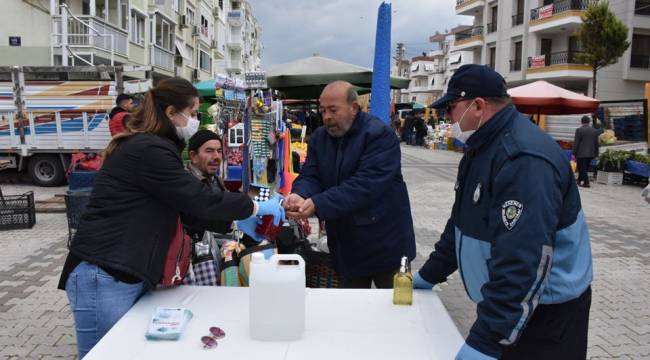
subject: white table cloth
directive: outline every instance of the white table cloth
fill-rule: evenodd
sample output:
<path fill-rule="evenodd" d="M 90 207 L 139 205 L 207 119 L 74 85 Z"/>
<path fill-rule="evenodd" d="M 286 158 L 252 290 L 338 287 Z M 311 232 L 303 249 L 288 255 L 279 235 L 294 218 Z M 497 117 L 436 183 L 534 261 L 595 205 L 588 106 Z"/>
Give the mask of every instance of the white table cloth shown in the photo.
<path fill-rule="evenodd" d="M 392 290 L 364 289 L 307 289 L 306 306 L 306 330 L 301 340 L 289 342 L 267 342 L 252 340 L 249 335 L 249 317 L 248 288 L 182 286 L 172 289 L 152 292 L 144 296 L 109 332 L 91 351 L 84 360 L 114 359 L 191 360 L 197 359 L 258 360 L 320 360 L 349 359 L 361 360 L 452 359 L 464 341 L 437 295 L 434 291 L 415 290 L 413 306 L 398 306 L 392 304 Z M 154 308 L 159 306 L 168 307 L 184 307 L 191 310 L 194 315 L 179 341 L 147 341 L 144 336 Z M 210 326 L 219 326 L 226 332 L 226 336 L 215 349 L 203 349 L 200 338 L 208 334 Z"/>

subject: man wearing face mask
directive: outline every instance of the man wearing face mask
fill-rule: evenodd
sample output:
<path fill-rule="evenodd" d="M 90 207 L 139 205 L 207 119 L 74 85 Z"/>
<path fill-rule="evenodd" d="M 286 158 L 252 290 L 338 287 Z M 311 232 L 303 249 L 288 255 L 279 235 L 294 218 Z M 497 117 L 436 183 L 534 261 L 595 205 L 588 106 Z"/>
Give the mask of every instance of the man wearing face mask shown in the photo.
<path fill-rule="evenodd" d="M 455 203 L 444 231 L 426 263 L 414 276 L 414 287 L 428 288 L 445 281 L 450 274 L 458 270 L 468 295 L 477 305 L 477 318 L 455 359 L 586 359 L 588 321 L 591 296 L 592 266 L 589 235 L 576 184 L 568 162 L 557 143 L 516 110 L 507 94 L 504 78 L 487 66 L 465 65 L 458 69 L 449 82 L 447 93 L 432 105 L 435 109 L 446 108 L 456 137 L 468 146 L 460 163 L 455 190 Z"/>
<path fill-rule="evenodd" d="M 320 96 L 320 111 L 324 125 L 311 135 L 306 162 L 293 185 L 292 192 L 287 198 L 284 204 L 288 217 L 305 218 L 314 215 L 326 221 L 328 245 L 334 266 L 339 274 L 341 288 L 370 288 L 373 283 L 378 288 L 392 288 L 394 273 L 399 270 L 401 257 L 406 256 L 411 261 L 415 256 L 415 242 L 407 188 L 401 173 L 401 160 L 399 140 L 389 126 L 360 110 L 356 93 L 350 83 L 339 81 L 327 85 Z"/>

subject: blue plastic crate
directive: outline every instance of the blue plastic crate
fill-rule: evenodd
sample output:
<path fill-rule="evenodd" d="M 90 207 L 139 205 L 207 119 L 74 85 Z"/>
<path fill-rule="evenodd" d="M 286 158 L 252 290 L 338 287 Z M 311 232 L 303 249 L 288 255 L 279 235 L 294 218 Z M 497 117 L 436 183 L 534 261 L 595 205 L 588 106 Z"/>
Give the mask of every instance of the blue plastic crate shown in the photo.
<path fill-rule="evenodd" d="M 227 175 L 226 180 L 229 181 L 242 181 L 243 170 L 242 166 L 228 166 L 227 169 Z"/>
<path fill-rule="evenodd" d="M 87 171 L 75 170 L 70 173 L 68 180 L 69 190 L 76 190 L 90 188 L 92 189 L 94 186 L 96 178 L 99 172 L 97 171 Z"/>

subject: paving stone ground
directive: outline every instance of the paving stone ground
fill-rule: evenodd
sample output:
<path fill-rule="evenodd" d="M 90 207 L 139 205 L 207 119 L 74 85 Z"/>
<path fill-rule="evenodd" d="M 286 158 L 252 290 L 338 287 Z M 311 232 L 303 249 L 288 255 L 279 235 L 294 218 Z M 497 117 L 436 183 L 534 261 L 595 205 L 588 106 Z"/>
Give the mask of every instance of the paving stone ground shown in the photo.
<path fill-rule="evenodd" d="M 591 189 L 581 189 L 582 202 L 590 227 L 594 265 L 593 301 L 590 319 L 589 359 L 650 359 L 650 272 L 650 206 L 640 198 L 641 188 L 629 186 L 607 186 L 595 184 Z M 37 214 L 36 226 L 31 230 L 0 231 L 0 359 L 76 359 L 74 331 L 65 293 L 55 289 L 66 252 L 67 224 L 65 214 Z M 412 268 L 418 269 L 428 256 L 444 227 L 452 205 L 456 168 L 461 155 L 453 152 L 427 150 L 403 146 L 403 172 L 408 185 L 419 252 Z M 466 335 L 475 317 L 475 307 L 468 298 L 457 274 L 442 288 L 439 294 L 462 334 Z M 32 186 L 1 184 L 3 194 L 16 194 L 33 189 L 37 199 L 47 199 L 64 192 L 64 188 L 36 188 Z"/>

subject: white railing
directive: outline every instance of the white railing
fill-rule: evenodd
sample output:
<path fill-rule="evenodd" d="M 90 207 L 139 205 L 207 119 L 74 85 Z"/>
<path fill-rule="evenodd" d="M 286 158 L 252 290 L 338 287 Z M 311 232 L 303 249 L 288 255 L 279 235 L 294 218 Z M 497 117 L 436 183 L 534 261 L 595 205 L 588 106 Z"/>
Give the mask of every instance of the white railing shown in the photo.
<path fill-rule="evenodd" d="M 242 69 L 242 63 L 241 61 L 231 60 L 226 63 L 226 68 L 229 69 Z"/>
<path fill-rule="evenodd" d="M 63 37 L 67 32 L 67 44 L 71 47 L 92 47 L 101 49 L 109 52 L 113 51 L 118 54 L 127 57 L 128 55 L 128 32 L 103 21 L 101 19 L 86 15 L 82 16 L 67 16 L 67 28 L 63 28 L 63 18 L 59 15 L 53 16 L 54 26 L 53 46 L 58 47 L 63 46 Z"/>
<path fill-rule="evenodd" d="M 243 38 L 241 32 L 235 31 L 237 32 L 230 31 L 228 38 L 228 44 L 230 47 L 237 48 L 241 48 L 243 43 Z"/>
<path fill-rule="evenodd" d="M 153 44 L 151 47 L 151 65 L 159 67 L 169 71 L 174 71 L 174 53 L 157 45 Z"/>

